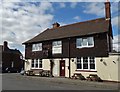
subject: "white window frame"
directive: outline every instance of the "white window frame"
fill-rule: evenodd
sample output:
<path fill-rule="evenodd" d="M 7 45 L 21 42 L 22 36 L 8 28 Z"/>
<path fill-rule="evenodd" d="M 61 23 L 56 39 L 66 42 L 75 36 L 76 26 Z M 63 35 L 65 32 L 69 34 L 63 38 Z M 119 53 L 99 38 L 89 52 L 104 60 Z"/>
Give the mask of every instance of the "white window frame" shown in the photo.
<path fill-rule="evenodd" d="M 90 38 L 92 38 L 92 45 L 89 45 L 89 40 L 88 43 L 88 47 L 94 47 L 94 37 L 88 37 L 87 40 Z"/>
<path fill-rule="evenodd" d="M 83 48 L 88 47 L 86 48 L 94 47 L 94 37 L 84 37 L 82 38 L 77 38 L 76 41 L 76 48 Z M 89 44 L 88 39 L 91 38 L 92 38 L 92 45 L 89 45 L 88 42 Z M 83 45 L 83 40 L 86 39 L 87 39 L 87 44 L 86 45 Z M 77 44 L 79 40 L 82 40 L 81 45 L 82 46 L 78 46 L 78 44 Z"/>
<path fill-rule="evenodd" d="M 42 51 L 42 43 L 35 43 L 37 44 L 32 44 L 32 51 Z"/>
<path fill-rule="evenodd" d="M 62 54 L 62 45 L 62 41 L 53 41 L 52 44 L 52 54 Z M 61 43 L 61 44 L 57 44 L 60 43 Z"/>
<path fill-rule="evenodd" d="M 34 62 L 34 67 L 32 67 L 32 60 L 31 63 L 31 69 L 43 69 L 43 63 L 42 59 L 34 59 L 33 58 Z M 40 63 L 41 60 L 42 62 L 42 67 L 41 68 L 39 67 Z M 38 67 L 36 67 L 36 60 L 37 60 L 38 64 Z"/>
<path fill-rule="evenodd" d="M 81 57 L 81 63 L 82 67 L 81 65 L 82 68 L 81 69 L 77 69 L 77 59 L 78 59 L 80 58 L 76 58 L 76 70 L 87 70 L 92 71 L 96 71 L 96 58 L 94 56 L 95 65 L 95 69 L 90 69 L 90 57 L 88 57 L 88 69 L 83 69 L 83 57 Z"/>

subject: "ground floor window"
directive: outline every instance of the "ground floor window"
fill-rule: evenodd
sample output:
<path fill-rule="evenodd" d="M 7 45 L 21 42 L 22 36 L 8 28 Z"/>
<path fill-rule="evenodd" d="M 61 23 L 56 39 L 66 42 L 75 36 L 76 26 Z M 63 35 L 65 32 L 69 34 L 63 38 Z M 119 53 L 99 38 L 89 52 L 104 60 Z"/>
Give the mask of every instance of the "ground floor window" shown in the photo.
<path fill-rule="evenodd" d="M 95 70 L 96 69 L 95 66 L 96 66 L 95 62 L 95 58 L 93 57 L 81 57 L 77 58 L 77 63 L 76 64 L 77 70 Z"/>
<path fill-rule="evenodd" d="M 32 59 L 31 67 L 37 69 L 42 68 L 42 59 Z"/>

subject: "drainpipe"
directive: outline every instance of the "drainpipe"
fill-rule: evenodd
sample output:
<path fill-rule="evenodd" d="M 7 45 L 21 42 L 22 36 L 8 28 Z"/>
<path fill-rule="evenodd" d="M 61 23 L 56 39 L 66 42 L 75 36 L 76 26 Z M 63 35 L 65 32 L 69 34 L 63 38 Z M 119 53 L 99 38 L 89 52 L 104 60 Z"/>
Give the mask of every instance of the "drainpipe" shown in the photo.
<path fill-rule="evenodd" d="M 68 49 L 69 54 L 68 52 L 69 62 L 69 68 L 68 66 L 69 70 L 69 77 L 70 79 L 71 72 L 70 68 L 71 70 L 70 64 L 71 66 L 70 61 L 70 38 L 68 38 L 68 42 L 69 46 L 68 44 L 69 51 Z"/>
<path fill-rule="evenodd" d="M 50 59 L 50 77 L 53 77 L 53 61 L 54 60 Z"/>

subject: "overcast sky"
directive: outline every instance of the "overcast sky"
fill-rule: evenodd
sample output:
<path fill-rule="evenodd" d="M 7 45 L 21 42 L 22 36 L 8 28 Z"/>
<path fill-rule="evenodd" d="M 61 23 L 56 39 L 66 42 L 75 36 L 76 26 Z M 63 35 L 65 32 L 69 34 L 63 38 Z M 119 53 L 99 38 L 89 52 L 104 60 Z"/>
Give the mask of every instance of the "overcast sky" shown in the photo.
<path fill-rule="evenodd" d="M 13 49 L 17 48 L 18 49 L 24 54 L 24 45 L 22 45 L 22 43 L 32 38 L 43 31 L 48 28 L 51 28 L 53 23 L 55 22 L 59 22 L 61 26 L 63 25 L 75 23 L 77 22 L 89 20 L 97 18 L 105 17 L 105 9 L 104 2 L 96 2 L 96 0 L 93 1 L 95 2 L 89 2 L 94 0 L 87 0 L 83 2 L 83 0 L 63 0 L 66 1 L 70 1 L 68 2 L 53 2 L 56 0 L 49 0 L 52 2 L 39 2 L 38 0 L 34 0 L 34 2 L 27 2 L 30 0 L 26 0 L 27 1 L 23 2 L 24 0 L 22 0 L 22 2 L 19 0 L 14 1 L 9 0 L 9 2 L 4 0 L 2 1 L 4 2 L 0 2 L 0 29 L 1 29 L 0 33 L 0 37 L 2 37 L 2 39 L 0 39 L 0 44 L 3 44 L 3 41 L 8 41 L 9 45 L 9 47 Z M 120 8 L 118 8 L 118 1 L 120 0 L 113 0 L 111 3 L 112 23 L 114 39 L 113 40 L 114 49 L 118 51 L 119 50 L 120 52 L 120 48 L 118 48 L 118 44 L 120 44 L 120 40 L 118 40 L 120 37 L 120 31 L 118 34 L 118 19 L 120 16 L 118 13 L 118 10 L 120 13 Z M 106 0 L 102 0 L 100 1 L 104 1 Z M 78 1 L 80 2 L 75 2 Z"/>

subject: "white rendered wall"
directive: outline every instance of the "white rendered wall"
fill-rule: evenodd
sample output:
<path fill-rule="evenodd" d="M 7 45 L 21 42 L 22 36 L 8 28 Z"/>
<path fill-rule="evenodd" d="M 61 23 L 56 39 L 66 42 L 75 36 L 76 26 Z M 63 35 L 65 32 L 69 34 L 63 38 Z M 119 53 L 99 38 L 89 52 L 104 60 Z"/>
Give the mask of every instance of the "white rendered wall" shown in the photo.
<path fill-rule="evenodd" d="M 26 59 L 24 68 L 25 70 L 26 71 L 31 69 L 31 59 Z"/>

